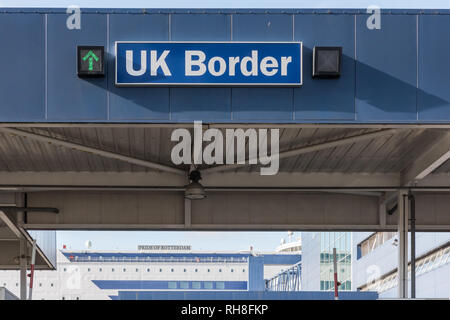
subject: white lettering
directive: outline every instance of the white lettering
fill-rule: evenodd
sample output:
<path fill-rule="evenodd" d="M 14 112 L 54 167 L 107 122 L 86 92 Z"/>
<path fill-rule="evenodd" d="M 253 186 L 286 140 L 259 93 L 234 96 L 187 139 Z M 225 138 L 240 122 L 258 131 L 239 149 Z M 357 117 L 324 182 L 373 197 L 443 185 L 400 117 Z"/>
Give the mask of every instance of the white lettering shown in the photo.
<path fill-rule="evenodd" d="M 231 76 L 235 76 L 235 67 L 238 62 L 239 64 L 240 58 L 238 57 L 229 57 L 229 75 Z"/>
<path fill-rule="evenodd" d="M 372 5 L 367 8 L 367 13 L 372 15 L 367 18 L 366 25 L 369 30 L 372 30 L 377 29 L 377 30 L 381 29 L 381 20 L 380 7 L 373 5 Z"/>
<path fill-rule="evenodd" d="M 204 162 L 209 165 L 216 164 L 223 164 L 223 136 L 221 131 L 212 127 L 211 129 L 206 130 L 203 136 L 203 141 L 212 141 L 213 138 L 215 140 L 209 144 L 204 148 L 203 155 Z"/>
<path fill-rule="evenodd" d="M 66 13 L 71 15 L 67 18 L 66 22 L 66 26 L 69 30 L 73 30 L 75 29 L 80 30 L 81 28 L 81 11 L 79 6 L 75 5 L 72 5 L 67 8 Z"/>
<path fill-rule="evenodd" d="M 171 141 L 179 141 L 179 143 L 174 146 L 171 152 L 171 157 L 172 161 L 175 165 L 186 164 L 191 164 L 191 136 L 189 130 L 182 128 L 180 128 L 173 131 L 171 135 Z"/>
<path fill-rule="evenodd" d="M 206 71 L 206 67 L 204 63 L 202 62 L 204 62 L 206 58 L 205 54 L 201 51 L 191 50 L 193 51 L 189 50 L 185 52 L 185 75 L 188 76 L 202 76 Z M 193 65 L 194 66 L 198 66 L 198 70 L 192 70 Z M 192 60 L 193 55 L 199 58 L 195 60 Z"/>
<path fill-rule="evenodd" d="M 261 61 L 260 67 L 263 74 L 267 76 L 271 76 L 275 75 L 278 71 L 278 61 L 273 57 L 270 56 L 263 58 Z M 268 70 L 268 68 L 270 68 L 273 70 Z"/>
<path fill-rule="evenodd" d="M 260 168 L 261 175 L 273 175 L 277 173 L 279 169 L 279 129 L 270 129 L 270 157 L 267 152 L 269 145 L 267 136 L 268 134 L 268 129 L 259 129 L 259 134 L 256 129 L 226 129 L 226 154 L 224 160 L 224 139 L 222 131 L 214 128 L 208 129 L 202 134 L 203 128 L 201 121 L 194 121 L 194 130 L 193 145 L 192 142 L 191 133 L 186 129 L 178 129 L 174 130 L 171 136 L 171 141 L 180 141 L 173 148 L 171 154 L 172 162 L 177 165 L 184 164 L 202 164 L 202 160 L 206 164 L 210 165 L 215 164 L 243 164 L 247 163 L 253 165 L 258 164 L 258 155 L 259 157 L 259 163 L 264 166 Z M 202 153 L 203 142 L 211 142 L 207 143 Z M 236 163 L 235 160 L 235 150 L 236 152 Z M 191 152 L 193 146 L 193 154 Z"/>
<path fill-rule="evenodd" d="M 171 73 L 165 61 L 166 58 L 170 52 L 170 50 L 164 50 L 160 57 L 158 59 L 157 56 L 157 52 L 156 50 L 152 50 L 150 51 L 151 55 L 151 66 L 150 75 L 152 76 L 156 76 L 157 74 L 158 69 L 161 68 L 165 76 L 171 76 Z"/>
<path fill-rule="evenodd" d="M 203 133 L 202 122 L 200 121 L 194 121 L 194 153 L 193 151 L 194 164 L 202 164 L 202 143 Z"/>
<path fill-rule="evenodd" d="M 126 69 L 127 73 L 133 76 L 140 76 L 144 74 L 146 70 L 147 66 L 147 54 L 145 50 L 141 50 L 141 60 L 140 67 L 139 71 L 134 69 L 133 58 L 133 51 L 131 50 L 126 50 Z"/>
<path fill-rule="evenodd" d="M 287 65 L 292 62 L 292 57 L 290 56 L 288 57 L 281 57 L 281 74 L 282 76 L 286 76 L 287 74 Z"/>
<path fill-rule="evenodd" d="M 261 175 L 274 175 L 278 173 L 279 169 L 279 129 L 271 129 L 270 133 L 271 137 L 270 152 L 270 156 L 267 155 L 267 129 L 259 129 L 259 160 L 262 165 L 266 165 L 270 164 L 270 167 L 262 167 L 260 170 Z"/>
<path fill-rule="evenodd" d="M 249 141 L 248 145 L 253 147 L 249 148 L 249 164 L 257 164 L 257 155 L 255 146 L 257 145 L 257 135 L 256 130 L 252 129 L 248 129 L 245 131 L 242 129 L 226 129 L 226 140 L 228 145 L 227 148 L 226 163 L 229 164 L 234 163 L 234 149 L 235 137 L 236 139 L 237 145 L 236 149 L 237 153 L 237 164 L 245 164 L 246 153 L 245 150 L 246 143 L 245 142 L 247 137 Z"/>
<path fill-rule="evenodd" d="M 258 74 L 258 51 L 256 50 L 252 50 L 252 56 L 250 57 L 247 56 L 242 59 L 241 64 L 241 73 L 245 76 L 257 76 Z M 249 71 L 248 67 L 248 63 L 252 64 L 251 65 L 251 69 Z"/>
<path fill-rule="evenodd" d="M 220 57 L 214 57 L 209 61 L 208 65 L 208 69 L 210 73 L 214 76 L 220 76 L 224 74 L 226 70 L 226 63 L 224 59 Z M 215 63 L 218 62 L 219 64 L 219 69 L 217 72 L 215 68 Z"/>

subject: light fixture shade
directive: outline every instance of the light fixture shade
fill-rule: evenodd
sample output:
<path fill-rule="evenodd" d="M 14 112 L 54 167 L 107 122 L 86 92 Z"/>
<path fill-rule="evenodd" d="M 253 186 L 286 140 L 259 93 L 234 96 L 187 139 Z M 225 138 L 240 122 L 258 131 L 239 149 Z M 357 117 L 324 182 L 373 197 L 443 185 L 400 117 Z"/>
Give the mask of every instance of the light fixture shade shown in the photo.
<path fill-rule="evenodd" d="M 332 78 L 339 77 L 341 73 L 342 47 L 314 47 L 313 52 L 313 69 L 312 76 L 316 78 Z"/>
<path fill-rule="evenodd" d="M 191 182 L 190 184 L 186 186 L 185 191 L 185 198 L 192 200 L 198 200 L 203 199 L 207 196 L 206 195 L 204 188 L 199 182 Z"/>

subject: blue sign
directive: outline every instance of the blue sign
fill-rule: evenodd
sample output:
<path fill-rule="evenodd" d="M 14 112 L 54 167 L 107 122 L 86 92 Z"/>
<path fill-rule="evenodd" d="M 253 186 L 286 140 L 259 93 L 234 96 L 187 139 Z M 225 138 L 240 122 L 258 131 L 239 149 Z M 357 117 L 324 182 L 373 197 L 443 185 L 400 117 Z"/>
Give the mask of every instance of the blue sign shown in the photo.
<path fill-rule="evenodd" d="M 189 86 L 193 85 L 216 86 L 302 86 L 302 42 L 296 42 L 157 42 L 133 42 L 117 41 L 116 46 L 116 86 L 135 86 L 174 85 Z"/>

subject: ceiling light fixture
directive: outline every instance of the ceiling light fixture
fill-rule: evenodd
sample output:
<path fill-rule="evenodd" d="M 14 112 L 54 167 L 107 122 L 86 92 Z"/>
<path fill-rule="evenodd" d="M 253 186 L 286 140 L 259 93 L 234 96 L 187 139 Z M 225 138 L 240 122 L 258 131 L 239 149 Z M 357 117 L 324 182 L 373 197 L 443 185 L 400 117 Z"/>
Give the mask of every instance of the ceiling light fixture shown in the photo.
<path fill-rule="evenodd" d="M 186 199 L 195 200 L 199 200 L 205 198 L 206 196 L 204 187 L 199 182 L 201 179 L 201 175 L 199 171 L 198 170 L 194 170 L 189 173 L 189 179 L 191 182 L 190 184 L 186 186 L 185 191 L 185 197 Z"/>

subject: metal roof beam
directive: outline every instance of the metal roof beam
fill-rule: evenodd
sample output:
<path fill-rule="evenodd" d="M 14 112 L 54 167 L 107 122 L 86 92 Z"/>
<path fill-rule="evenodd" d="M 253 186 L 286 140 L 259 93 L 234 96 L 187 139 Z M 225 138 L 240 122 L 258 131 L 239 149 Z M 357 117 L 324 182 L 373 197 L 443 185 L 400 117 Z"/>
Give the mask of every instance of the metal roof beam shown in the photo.
<path fill-rule="evenodd" d="M 0 211 L 0 219 L 14 234 L 18 239 L 22 238 L 23 236 L 19 229 L 18 228 L 8 217 L 3 211 Z"/>
<path fill-rule="evenodd" d="M 136 189 L 183 190 L 186 183 L 186 177 L 160 172 L 0 172 L 0 190 L 29 191 L 36 191 L 60 189 L 70 190 L 85 189 Z M 202 184 L 207 188 L 241 188 L 245 189 L 254 188 L 325 188 L 349 188 L 372 187 L 376 189 L 382 187 L 396 188 L 400 186 L 400 176 L 396 173 L 371 174 L 361 173 L 334 173 L 316 172 L 312 173 L 288 172 L 281 172 L 273 176 L 262 176 L 255 172 L 236 172 L 230 173 L 221 173 L 209 174 L 202 179 Z"/>
<path fill-rule="evenodd" d="M 76 143 L 63 140 L 39 134 L 33 133 L 28 131 L 20 130 L 12 128 L 0 128 L 0 132 L 11 134 L 28 138 L 41 142 L 55 144 L 64 147 L 98 155 L 104 157 L 122 161 L 127 162 L 132 164 L 157 170 L 174 174 L 185 175 L 187 173 L 183 170 L 168 166 L 145 160 L 135 158 L 116 153 L 111 152 L 83 145 Z"/>
<path fill-rule="evenodd" d="M 352 136 L 317 144 L 311 145 L 306 146 L 282 152 L 279 153 L 279 159 L 287 158 L 296 156 L 308 153 L 322 150 L 358 142 L 365 140 L 377 138 L 381 136 L 387 135 L 391 135 L 397 133 L 400 129 L 385 129 L 353 136 Z M 202 174 L 208 174 L 223 171 L 236 169 L 243 166 L 248 165 L 251 161 L 256 159 L 247 159 L 246 164 L 227 164 L 213 167 L 201 170 Z"/>
<path fill-rule="evenodd" d="M 402 185 L 411 185 L 425 178 L 436 169 L 445 162 L 450 159 L 450 131 L 446 131 L 439 137 L 435 140 L 430 143 L 429 148 L 422 153 L 401 175 Z"/>

